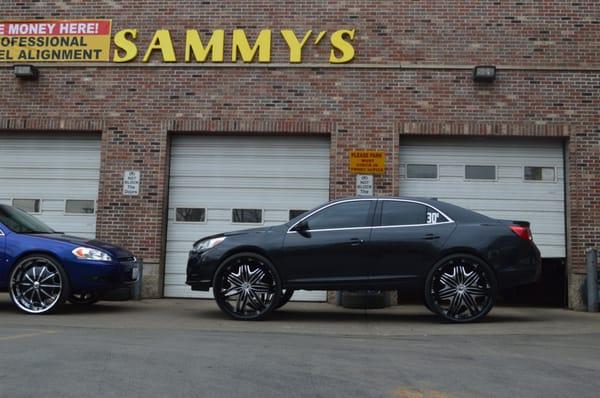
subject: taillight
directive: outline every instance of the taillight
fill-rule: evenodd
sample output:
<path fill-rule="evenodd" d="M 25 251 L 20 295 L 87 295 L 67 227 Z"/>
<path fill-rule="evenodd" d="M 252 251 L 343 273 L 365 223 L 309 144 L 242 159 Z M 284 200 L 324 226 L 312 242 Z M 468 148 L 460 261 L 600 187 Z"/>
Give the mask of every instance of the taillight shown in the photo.
<path fill-rule="evenodd" d="M 518 236 L 523 239 L 528 240 L 532 240 L 532 235 L 531 231 L 529 227 L 520 226 L 516 225 L 512 225 L 511 227 L 510 225 L 511 230 Z"/>

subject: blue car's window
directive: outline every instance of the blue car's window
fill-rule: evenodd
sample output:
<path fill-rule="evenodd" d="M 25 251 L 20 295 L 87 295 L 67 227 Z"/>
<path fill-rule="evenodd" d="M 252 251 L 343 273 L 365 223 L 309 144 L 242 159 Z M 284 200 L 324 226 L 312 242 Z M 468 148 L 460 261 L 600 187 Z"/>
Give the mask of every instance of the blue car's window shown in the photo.
<path fill-rule="evenodd" d="M 54 233 L 55 231 L 34 217 L 23 211 L 10 206 L 6 206 L 0 205 L 0 222 L 13 231 L 19 233 Z"/>

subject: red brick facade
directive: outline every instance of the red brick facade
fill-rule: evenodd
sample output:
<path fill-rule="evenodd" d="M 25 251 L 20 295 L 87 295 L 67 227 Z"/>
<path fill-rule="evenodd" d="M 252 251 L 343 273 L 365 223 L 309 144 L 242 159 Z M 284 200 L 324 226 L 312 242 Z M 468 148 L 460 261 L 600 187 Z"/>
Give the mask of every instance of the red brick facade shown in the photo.
<path fill-rule="evenodd" d="M 448 1 L 211 1 L 193 1 L 83 2 L 57 1 L 4 3 L 0 8 L 6 20 L 105 18 L 113 19 L 113 33 L 126 28 L 138 28 L 138 60 L 128 64 L 44 65 L 37 81 L 17 81 L 8 64 L 0 65 L 0 129 L 4 131 L 87 131 L 102 134 L 102 156 L 97 235 L 131 248 L 149 262 L 160 263 L 164 254 L 165 214 L 170 135 L 182 133 L 209 134 L 330 134 L 332 146 L 331 197 L 354 194 L 354 177 L 347 172 L 348 150 L 358 148 L 381 149 L 387 153 L 387 175 L 375 177 L 376 194 L 387 195 L 398 194 L 398 150 L 404 134 L 549 136 L 568 141 L 568 269 L 572 275 L 584 273 L 584 248 L 600 244 L 600 9 L 596 1 L 512 1 L 508 2 Z M 197 29 L 204 36 L 221 27 L 226 33 L 225 65 L 185 63 L 163 64 L 155 51 L 150 65 L 140 62 L 155 29 L 171 29 L 178 58 L 182 62 L 185 29 Z M 331 48 L 326 38 L 320 45 L 308 44 L 303 52 L 304 65 L 288 65 L 289 52 L 279 33 L 280 29 L 294 29 L 299 36 L 311 28 L 314 32 L 357 29 L 353 43 L 357 57 L 349 64 L 333 67 L 327 62 Z M 251 41 L 261 29 L 273 29 L 272 65 L 232 65 L 228 36 L 236 27 L 245 29 Z M 122 196 L 122 171 L 129 169 L 142 170 L 142 189 L 139 197 Z M 497 82 L 487 85 L 473 83 L 472 65 L 491 64 L 499 66 Z M 161 284 L 159 274 L 152 283 Z"/>

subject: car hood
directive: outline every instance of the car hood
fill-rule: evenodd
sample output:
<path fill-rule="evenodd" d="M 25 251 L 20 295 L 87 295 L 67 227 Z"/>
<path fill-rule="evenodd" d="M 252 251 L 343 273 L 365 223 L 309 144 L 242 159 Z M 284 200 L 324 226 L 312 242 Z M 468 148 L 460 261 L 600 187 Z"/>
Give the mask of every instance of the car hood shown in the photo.
<path fill-rule="evenodd" d="M 239 230 L 226 232 L 203 237 L 195 242 L 194 245 L 200 242 L 205 240 L 224 236 L 228 237 L 232 237 L 245 235 L 252 234 L 262 234 L 267 233 L 279 228 L 281 228 L 284 226 L 270 226 L 268 227 L 261 227 Z"/>
<path fill-rule="evenodd" d="M 133 254 L 127 250 L 118 246 L 114 245 L 94 239 L 90 239 L 62 234 L 36 234 L 31 236 L 34 236 L 69 243 L 98 249 L 106 252 L 114 258 L 126 258 L 133 257 Z"/>

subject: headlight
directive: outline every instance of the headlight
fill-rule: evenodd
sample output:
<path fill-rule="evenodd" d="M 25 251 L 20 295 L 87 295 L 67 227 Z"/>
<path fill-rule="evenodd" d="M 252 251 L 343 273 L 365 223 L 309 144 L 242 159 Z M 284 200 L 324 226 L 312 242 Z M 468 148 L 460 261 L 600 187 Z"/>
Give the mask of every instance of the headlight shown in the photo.
<path fill-rule="evenodd" d="M 94 249 L 85 247 L 78 247 L 72 251 L 73 255 L 79 259 L 82 260 L 108 261 L 112 261 L 111 256 L 99 250 Z"/>
<path fill-rule="evenodd" d="M 219 238 L 215 238 L 203 240 L 199 242 L 194 245 L 194 250 L 197 251 L 207 250 L 214 247 L 223 242 L 226 238 L 227 237 L 217 237 Z"/>

